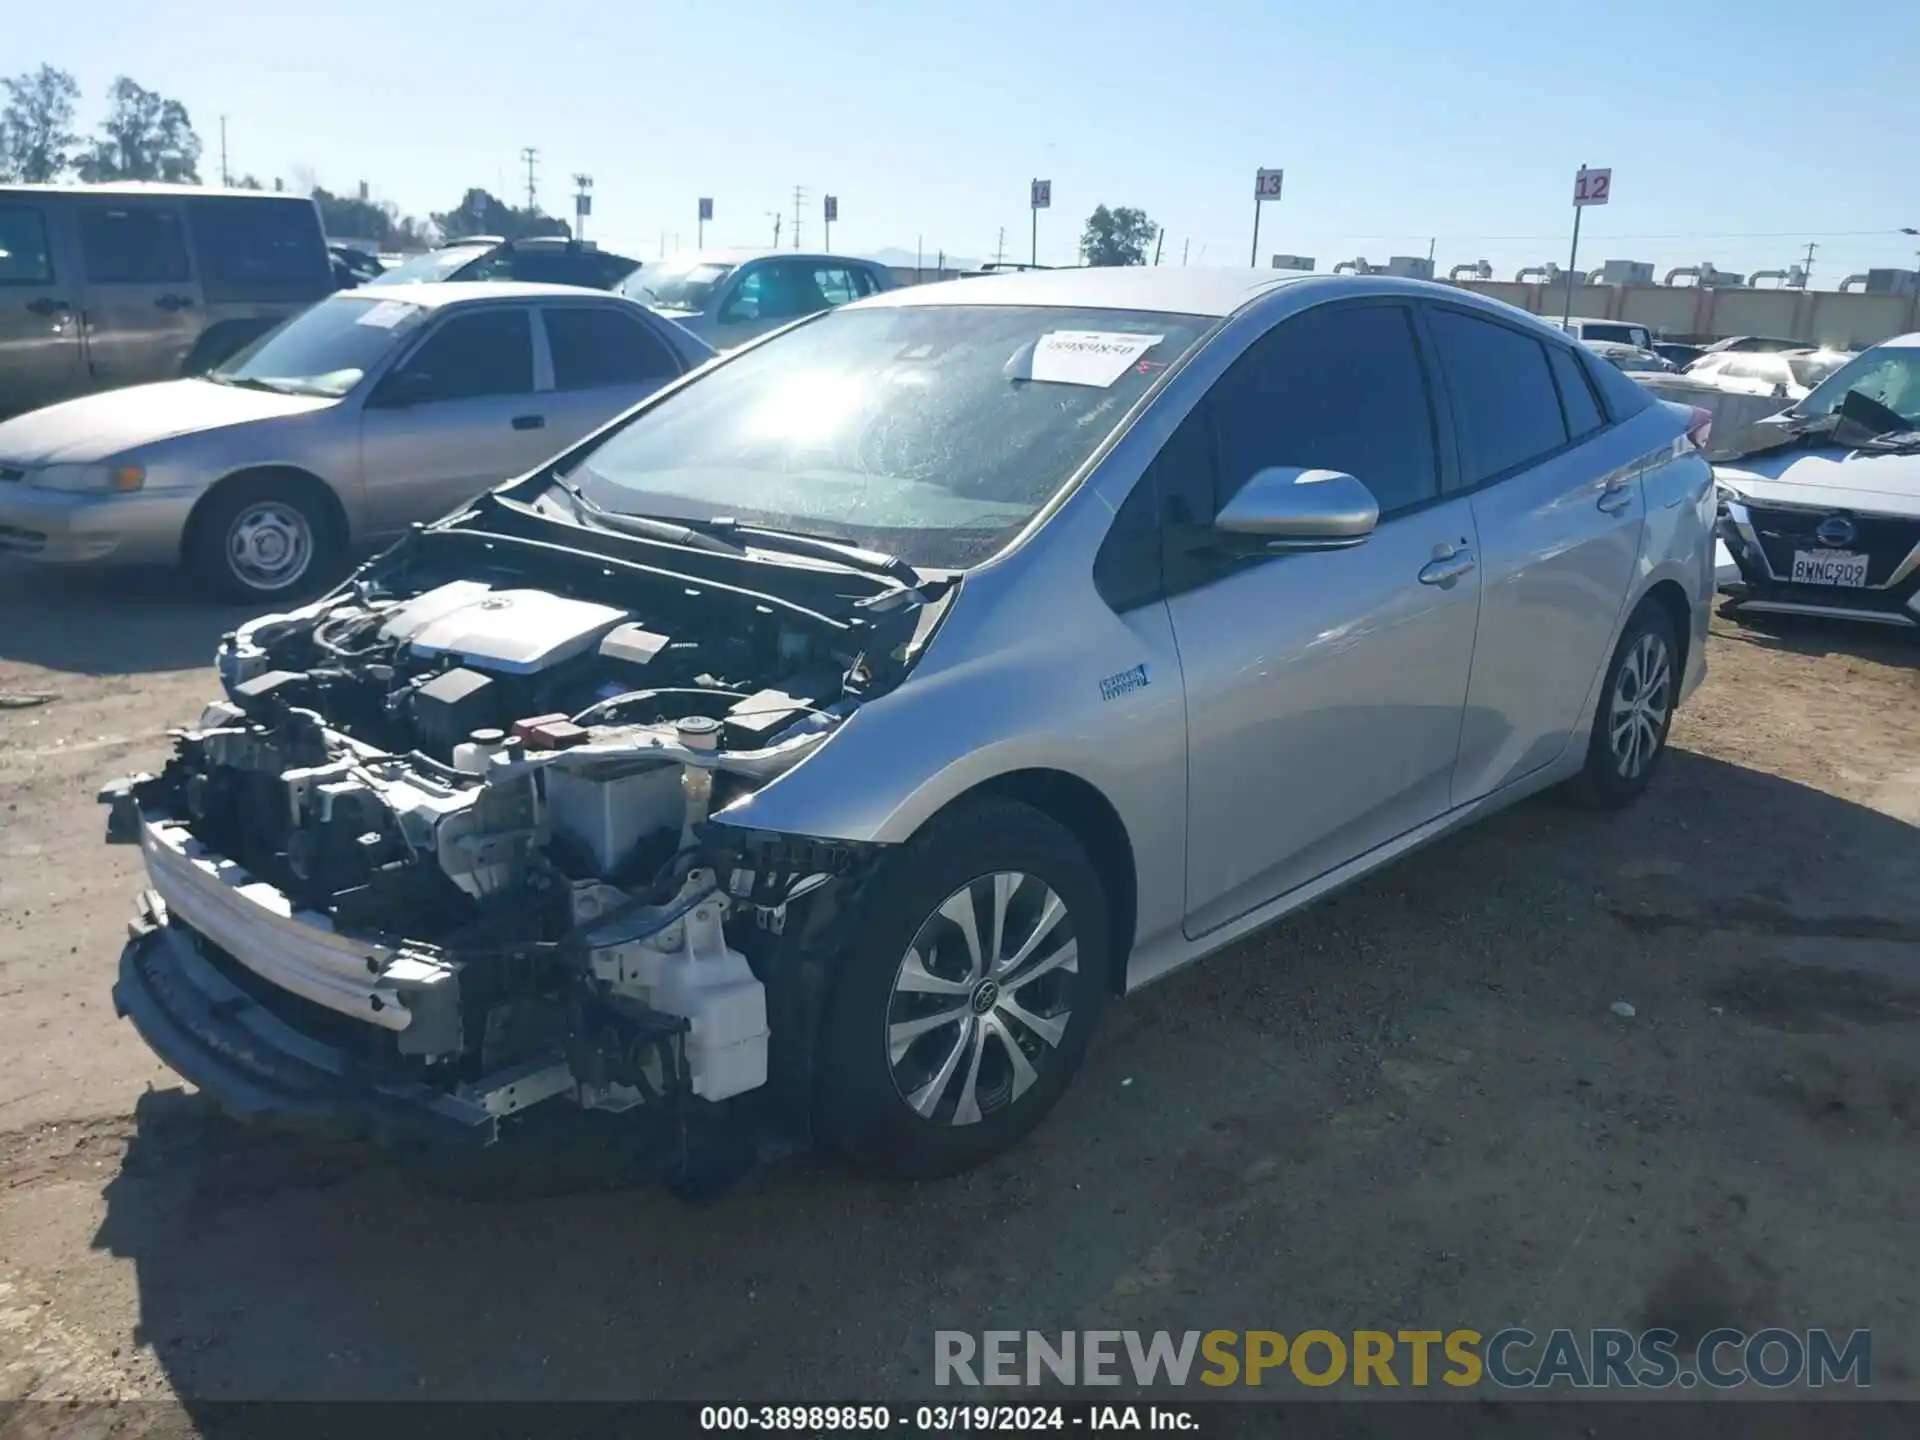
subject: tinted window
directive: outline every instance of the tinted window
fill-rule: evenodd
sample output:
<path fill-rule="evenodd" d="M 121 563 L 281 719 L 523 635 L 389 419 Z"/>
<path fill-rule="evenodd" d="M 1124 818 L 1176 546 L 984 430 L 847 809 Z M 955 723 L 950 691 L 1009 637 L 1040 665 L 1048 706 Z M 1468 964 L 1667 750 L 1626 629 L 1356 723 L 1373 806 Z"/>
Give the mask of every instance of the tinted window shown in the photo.
<path fill-rule="evenodd" d="M 542 309 L 554 371 L 555 387 L 564 390 L 640 382 L 679 375 L 681 369 L 664 343 L 639 320 L 607 308 L 588 306 L 569 306 Z"/>
<path fill-rule="evenodd" d="M 1609 364 L 1590 351 L 1576 351 L 1576 358 L 1602 401 L 1603 410 L 1611 421 L 1619 422 L 1647 408 L 1653 401 L 1649 392 L 1613 365 Z"/>
<path fill-rule="evenodd" d="M 851 273 L 843 267 L 818 267 L 812 273 L 815 288 L 828 305 L 848 304 L 858 296 Z"/>
<path fill-rule="evenodd" d="M 435 330 L 416 353 L 402 364 L 400 373 L 424 375 L 431 378 L 427 398 L 443 400 L 530 393 L 534 387 L 530 316 L 523 307 L 484 310 L 454 317 Z"/>
<path fill-rule="evenodd" d="M 575 251 L 555 248 L 507 251 L 482 265 L 472 278 L 505 279 L 527 282 L 569 285 L 590 288 L 602 288 L 611 283 L 603 258 L 597 252 Z"/>
<path fill-rule="evenodd" d="M 37 207 L 14 205 L 0 205 L 0 284 L 29 285 L 51 283 L 54 274 L 43 212 Z"/>
<path fill-rule="evenodd" d="M 745 322 L 762 318 L 773 267 L 762 264 L 749 269 L 740 279 L 732 294 L 725 303 L 719 318 L 723 322 Z M 773 311 L 764 311 L 770 317 Z"/>
<path fill-rule="evenodd" d="M 1216 508 L 1259 469 L 1276 466 L 1335 469 L 1357 476 L 1373 493 L 1384 514 L 1433 498 L 1439 489 L 1432 412 L 1409 314 L 1399 306 L 1316 308 L 1286 323 L 1259 342 L 1226 375 L 1212 393 L 1218 440 Z"/>
<path fill-rule="evenodd" d="M 855 266 L 851 271 L 854 283 L 859 295 L 863 297 L 879 293 L 882 287 L 876 276 L 871 272 L 861 267 Z"/>
<path fill-rule="evenodd" d="M 1600 429 L 1604 422 L 1598 403 L 1578 362 L 1571 351 L 1559 346 L 1548 346 L 1547 350 L 1551 369 L 1560 394 L 1568 429 L 1574 439 L 1580 439 Z"/>
<path fill-rule="evenodd" d="M 331 270 L 317 216 L 310 205 L 290 202 L 211 198 L 188 200 L 188 211 L 202 282 L 216 299 L 221 290 L 251 293 L 292 291 L 295 296 L 325 293 Z"/>
<path fill-rule="evenodd" d="M 1510 328 L 1456 311 L 1435 308 L 1431 313 L 1432 328 L 1457 417 L 1466 483 L 1475 484 L 1523 466 L 1566 444 L 1568 436 L 1544 347 L 1538 340 Z"/>
<path fill-rule="evenodd" d="M 77 210 L 83 261 L 87 279 L 96 283 L 173 283 L 186 281 L 191 273 L 178 214 L 170 207 L 134 204 L 120 205 L 82 204 Z"/>

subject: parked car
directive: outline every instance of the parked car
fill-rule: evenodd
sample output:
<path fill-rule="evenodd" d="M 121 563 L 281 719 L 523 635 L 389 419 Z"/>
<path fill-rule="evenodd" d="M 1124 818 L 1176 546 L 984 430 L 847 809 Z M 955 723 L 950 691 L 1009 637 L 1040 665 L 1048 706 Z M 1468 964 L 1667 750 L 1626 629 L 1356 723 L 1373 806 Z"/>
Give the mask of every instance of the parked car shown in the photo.
<path fill-rule="evenodd" d="M 1584 343 L 1601 343 L 1627 346 L 1649 351 L 1653 345 L 1653 335 L 1647 326 L 1634 322 L 1575 317 L 1565 320 L 1542 315 L 1544 322 L 1573 336 Z"/>
<path fill-rule="evenodd" d="M 175 380 L 69 401 L 0 424 L 0 552 L 63 563 L 183 563 L 196 579 L 231 598 L 260 601 L 287 595 L 327 573 L 346 546 L 428 519 L 565 447 L 711 355 L 702 342 L 626 300 L 564 288 L 488 282 L 345 291 L 302 313 L 201 377 Z"/>
<path fill-rule="evenodd" d="M 318 213 L 310 199 L 275 193 L 149 184 L 89 186 L 0 185 L 0 417 L 92 392 L 198 372 L 225 358 L 282 320 L 336 288 Z"/>
<path fill-rule="evenodd" d="M 368 283 L 383 273 L 386 268 L 377 256 L 357 247 L 329 240 L 327 246 L 334 275 L 336 289 L 345 289 Z"/>
<path fill-rule="evenodd" d="M 640 263 L 589 243 L 560 237 L 534 237 L 510 240 L 489 236 L 460 238 L 389 268 L 369 283 L 385 286 L 454 281 L 502 280 L 611 290 Z"/>
<path fill-rule="evenodd" d="M 1556 783 L 1600 807 L 1629 804 L 1654 778 L 1674 711 L 1704 678 L 1714 501 L 1685 410 L 1667 406 L 1566 338 L 1493 300 L 1419 281 L 1141 267 L 1061 270 L 905 288 L 821 314 L 718 360 L 540 469 L 413 535 L 320 602 L 240 627 L 218 654 L 225 691 L 159 775 L 109 786 L 110 836 L 141 845 L 154 889 L 122 964 L 114 1001 L 168 1065 L 237 1109 L 487 1140 L 566 1101 L 664 1116 L 674 1155 L 718 1125 L 764 1124 L 815 1136 L 893 1173 L 947 1174 L 1013 1145 L 1061 1096 L 1109 995 L 1140 987 L 1472 820 Z"/>
<path fill-rule="evenodd" d="M 1676 342 L 1655 341 L 1650 348 L 1677 370 L 1682 370 L 1706 353 L 1704 347 Z"/>
<path fill-rule="evenodd" d="M 1673 366 L 1654 351 L 1634 345 L 1598 340 L 1585 340 L 1584 345 L 1599 357 L 1623 372 L 1634 373 L 1672 373 Z"/>
<path fill-rule="evenodd" d="M 1821 615 L 1908 627 L 1920 625 L 1920 332 L 1895 338 L 1859 354 L 1782 413 L 1757 425 L 1745 455 L 1715 466 L 1724 575 L 1730 605 L 1737 611 Z"/>
<path fill-rule="evenodd" d="M 728 350 L 797 319 L 892 289 L 892 277 L 883 265 L 852 257 L 784 251 L 709 250 L 644 265 L 621 283 L 619 290 L 690 330 L 719 350 Z"/>
<path fill-rule="evenodd" d="M 1853 358 L 1853 353 L 1805 348 L 1793 351 L 1711 351 L 1689 365 L 1684 373 L 1690 381 L 1741 394 L 1765 395 L 1784 400 L 1799 400 Z"/>
<path fill-rule="evenodd" d="M 1708 353 L 1738 352 L 1747 353 L 1764 353 L 1803 350 L 1809 348 L 1806 341 L 1782 337 L 1775 337 L 1742 335 L 1723 338 L 1712 342 L 1705 347 Z"/>

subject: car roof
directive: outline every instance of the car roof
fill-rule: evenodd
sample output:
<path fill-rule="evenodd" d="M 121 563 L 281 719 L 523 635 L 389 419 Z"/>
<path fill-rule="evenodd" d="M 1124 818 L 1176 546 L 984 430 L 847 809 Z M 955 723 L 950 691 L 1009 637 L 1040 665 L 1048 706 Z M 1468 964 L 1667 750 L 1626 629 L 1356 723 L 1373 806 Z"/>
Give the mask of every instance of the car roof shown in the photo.
<path fill-rule="evenodd" d="M 1880 342 L 1875 348 L 1920 348 L 1920 332 L 1914 332 L 1893 337 Z"/>
<path fill-rule="evenodd" d="M 524 299 L 591 299 L 638 307 L 637 303 L 610 291 L 560 284 L 488 280 L 484 281 L 444 281 L 412 284 L 396 283 L 336 292 L 337 295 L 374 301 L 397 301 L 430 309 L 483 300 Z"/>
<path fill-rule="evenodd" d="M 1288 284 L 1313 284 L 1370 293 L 1420 282 L 1382 283 L 1383 277 L 1317 275 L 1249 269 L 1127 266 L 1123 267 L 1088 267 L 985 275 L 901 288 L 856 303 L 860 307 L 932 305 L 997 305 L 1130 310 L 1226 317 L 1263 295 Z"/>
<path fill-rule="evenodd" d="M 858 256 L 836 253 L 749 247 L 708 247 L 693 251 L 680 251 L 661 260 L 642 262 L 646 264 L 671 263 L 681 265 L 711 264 L 737 266 L 756 259 L 775 258 L 820 262 L 853 263 L 885 269 L 886 265 Z"/>
<path fill-rule="evenodd" d="M 267 202 L 312 204 L 310 197 L 292 192 L 257 190 L 244 188 L 141 181 L 123 181 L 97 184 L 78 184 L 0 183 L 0 193 L 32 193 L 38 195 L 64 195 L 125 198 L 196 197 L 240 198 Z"/>

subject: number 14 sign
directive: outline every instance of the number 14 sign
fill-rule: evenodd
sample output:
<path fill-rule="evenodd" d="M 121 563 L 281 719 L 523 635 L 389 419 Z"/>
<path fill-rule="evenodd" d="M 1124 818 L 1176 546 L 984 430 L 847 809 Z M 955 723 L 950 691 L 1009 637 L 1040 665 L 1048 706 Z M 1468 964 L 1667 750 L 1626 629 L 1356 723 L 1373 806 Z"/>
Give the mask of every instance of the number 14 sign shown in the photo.
<path fill-rule="evenodd" d="M 1590 169 L 1582 168 L 1577 173 L 1573 204 L 1579 206 L 1608 204 L 1610 198 L 1611 168 Z"/>

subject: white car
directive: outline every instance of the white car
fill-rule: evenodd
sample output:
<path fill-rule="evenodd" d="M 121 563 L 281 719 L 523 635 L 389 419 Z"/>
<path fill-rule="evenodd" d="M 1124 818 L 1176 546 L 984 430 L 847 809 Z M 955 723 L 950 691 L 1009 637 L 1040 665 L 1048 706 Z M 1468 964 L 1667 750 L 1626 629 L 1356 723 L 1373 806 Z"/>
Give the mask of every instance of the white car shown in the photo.
<path fill-rule="evenodd" d="M 642 265 L 615 288 L 675 322 L 717 350 L 731 349 L 792 321 L 894 288 L 891 276 L 882 265 L 853 257 L 788 251 L 704 250 Z"/>
<path fill-rule="evenodd" d="M 1788 400 L 1800 400 L 1854 357 L 1852 352 L 1810 349 L 1786 352 L 1760 352 L 1732 351 L 1710 352 L 1692 363 L 1683 371 L 1688 380 L 1737 394 L 1759 395 Z"/>

